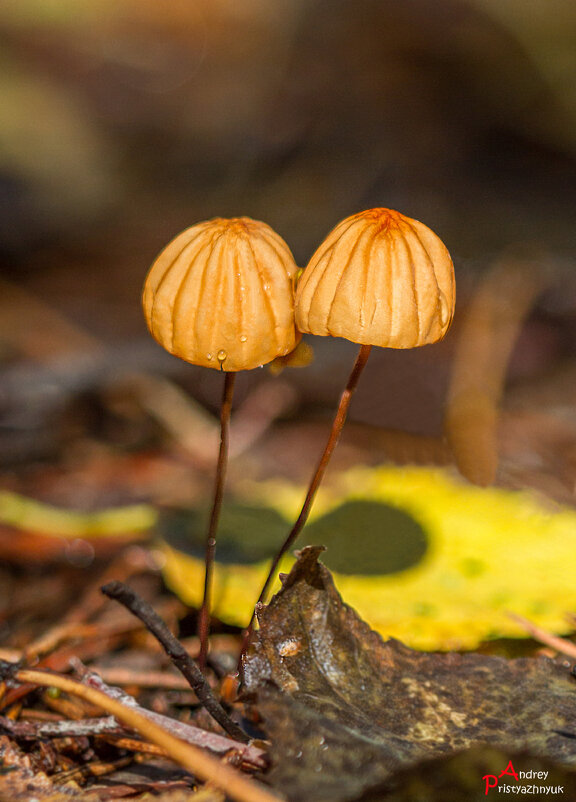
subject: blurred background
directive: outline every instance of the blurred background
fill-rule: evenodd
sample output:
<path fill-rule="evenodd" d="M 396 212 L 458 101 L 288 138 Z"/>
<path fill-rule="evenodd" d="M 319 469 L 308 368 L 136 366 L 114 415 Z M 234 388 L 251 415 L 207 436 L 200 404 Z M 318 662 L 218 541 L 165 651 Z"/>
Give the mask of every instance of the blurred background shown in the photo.
<path fill-rule="evenodd" d="M 162 352 L 147 334 L 140 307 L 141 286 L 154 257 L 178 231 L 208 217 L 246 215 L 267 221 L 288 243 L 302 266 L 325 235 L 343 217 L 374 205 L 394 208 L 429 225 L 447 244 L 457 269 L 458 305 L 454 327 L 442 344 L 407 352 L 376 349 L 355 399 L 335 467 L 383 461 L 449 463 L 471 482 L 531 489 L 552 503 L 574 504 L 576 477 L 576 6 L 572 0 L 506 0 L 242 0 L 7 0 L 0 6 L 0 371 L 1 486 L 59 505 L 88 510 L 138 500 L 188 504 L 207 490 L 215 457 L 221 378 L 217 372 L 189 366 Z M 328 423 L 356 350 L 344 341 L 315 338 L 313 365 L 272 378 L 266 369 L 239 376 L 231 477 L 307 479 L 327 432 Z"/>

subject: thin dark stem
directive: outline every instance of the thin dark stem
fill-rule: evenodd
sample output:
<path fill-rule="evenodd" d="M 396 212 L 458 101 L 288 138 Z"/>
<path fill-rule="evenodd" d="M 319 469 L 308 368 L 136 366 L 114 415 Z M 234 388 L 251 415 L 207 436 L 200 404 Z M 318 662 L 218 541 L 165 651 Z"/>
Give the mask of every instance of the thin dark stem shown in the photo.
<path fill-rule="evenodd" d="M 101 589 L 106 596 L 119 602 L 141 621 L 144 625 L 160 643 L 176 668 L 182 673 L 206 709 L 231 737 L 244 743 L 248 743 L 249 737 L 230 718 L 224 709 L 215 697 L 207 681 L 198 667 L 182 645 L 169 629 L 154 609 L 131 589 L 119 581 L 114 581 L 104 585 Z"/>
<path fill-rule="evenodd" d="M 220 422 L 221 435 L 215 482 L 213 503 L 206 540 L 205 555 L 205 576 L 203 600 L 199 616 L 198 631 L 200 646 L 198 661 L 201 670 L 205 671 L 208 649 L 208 641 L 210 626 L 211 598 L 213 574 L 216 545 L 216 537 L 222 502 L 227 463 L 229 442 L 229 430 L 235 379 L 236 374 L 232 372 L 226 372 L 225 377 L 221 409 Z"/>
<path fill-rule="evenodd" d="M 300 513 L 293 527 L 272 562 L 256 606 L 244 636 L 244 642 L 242 652 L 243 656 L 252 634 L 256 608 L 265 601 L 280 561 L 296 540 L 306 523 L 318 489 L 322 480 L 333 452 L 339 440 L 348 412 L 352 397 L 369 356 L 371 349 L 371 345 L 361 345 L 353 368 L 339 402 L 328 440 L 311 481 Z"/>

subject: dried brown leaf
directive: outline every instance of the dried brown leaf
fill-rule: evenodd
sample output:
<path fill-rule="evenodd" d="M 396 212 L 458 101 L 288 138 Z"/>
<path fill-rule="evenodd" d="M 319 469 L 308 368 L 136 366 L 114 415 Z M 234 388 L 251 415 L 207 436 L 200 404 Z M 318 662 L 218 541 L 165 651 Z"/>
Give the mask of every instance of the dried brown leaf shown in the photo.
<path fill-rule="evenodd" d="M 524 753 L 516 753 L 487 746 L 477 746 L 457 754 L 428 761 L 400 772 L 381 787 L 372 789 L 361 796 L 361 802 L 450 802 L 481 802 L 512 797 L 516 792 L 506 790 L 506 785 L 520 789 L 518 795 L 523 794 L 521 789 L 525 787 L 528 798 L 540 800 L 546 798 L 565 800 L 576 798 L 576 774 L 545 759 Z M 526 772 L 527 778 L 520 778 L 517 784 L 509 773 L 502 776 L 496 787 L 493 779 L 509 766 L 511 760 L 515 773 Z M 489 778 L 487 795 L 486 790 L 487 783 L 485 778 Z"/>
<path fill-rule="evenodd" d="M 257 694 L 258 708 L 273 744 L 270 781 L 292 800 L 352 800 L 390 780 L 400 770 L 485 743 L 503 750 L 523 751 L 572 767 L 576 766 L 576 683 L 566 667 L 545 659 L 506 659 L 475 654 L 438 654 L 413 651 L 393 639 L 386 642 L 342 602 L 328 570 L 317 560 L 322 548 L 308 547 L 301 552 L 297 563 L 270 604 L 259 612 L 260 635 L 245 663 L 245 689 Z"/>

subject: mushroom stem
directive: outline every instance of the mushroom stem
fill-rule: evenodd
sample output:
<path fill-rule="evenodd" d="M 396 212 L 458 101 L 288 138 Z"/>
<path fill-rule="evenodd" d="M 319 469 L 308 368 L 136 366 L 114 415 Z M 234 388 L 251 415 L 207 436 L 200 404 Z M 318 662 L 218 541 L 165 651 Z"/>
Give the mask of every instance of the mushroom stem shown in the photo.
<path fill-rule="evenodd" d="M 215 481 L 213 502 L 206 540 L 205 553 L 205 576 L 203 600 L 200 612 L 198 626 L 198 633 L 200 644 L 198 663 L 201 670 L 205 670 L 208 650 L 208 639 L 210 627 L 211 594 L 216 545 L 216 537 L 222 502 L 228 455 L 230 419 L 236 372 L 226 372 L 222 399 L 220 419 L 220 444 Z"/>
<path fill-rule="evenodd" d="M 293 527 L 279 550 L 273 559 L 267 576 L 248 626 L 245 632 L 241 659 L 249 643 L 252 634 L 256 610 L 265 600 L 281 559 L 296 540 L 306 523 L 317 492 L 324 475 L 333 452 L 339 440 L 346 419 L 353 394 L 356 389 L 359 379 L 368 359 L 372 345 L 361 345 L 353 368 L 339 402 L 328 440 L 311 481 L 300 513 Z"/>

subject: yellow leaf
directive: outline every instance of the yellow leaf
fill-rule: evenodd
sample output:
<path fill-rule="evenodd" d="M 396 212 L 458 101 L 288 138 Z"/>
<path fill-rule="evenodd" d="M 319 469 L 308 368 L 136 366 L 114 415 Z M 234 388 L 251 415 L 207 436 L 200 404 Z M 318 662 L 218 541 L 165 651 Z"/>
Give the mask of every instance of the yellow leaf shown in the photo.
<path fill-rule="evenodd" d="M 345 601 L 385 637 L 393 636 L 412 646 L 425 649 L 475 648 L 482 640 L 498 637 L 519 637 L 527 634 L 508 615 L 508 611 L 520 614 L 551 631 L 561 633 L 571 630 L 565 614 L 576 609 L 576 586 L 572 570 L 576 541 L 576 511 L 566 508 L 550 509 L 528 493 L 473 487 L 441 469 L 381 467 L 376 469 L 358 468 L 342 474 L 333 488 L 321 494 L 313 518 L 298 540 L 298 548 L 308 544 L 328 544 L 324 561 L 334 572 L 336 584 Z M 246 489 L 246 503 L 255 515 L 260 503 L 264 516 L 273 513 L 264 503 L 277 505 L 273 536 L 269 543 L 255 523 L 235 527 L 233 508 L 220 536 L 214 595 L 215 614 L 224 621 L 245 626 L 268 569 L 270 557 L 286 533 L 302 499 L 303 490 L 277 481 Z M 165 542 L 162 547 L 165 557 L 164 574 L 167 582 L 185 602 L 199 607 L 204 579 L 201 550 L 186 546 L 188 553 Z M 257 542 L 248 558 L 241 549 L 253 531 Z M 294 558 L 285 558 L 279 570 L 287 573 Z M 284 533 L 278 534 L 279 523 L 285 523 Z"/>
<path fill-rule="evenodd" d="M 157 517 L 154 508 L 145 504 L 138 504 L 89 512 L 83 512 L 55 507 L 9 491 L 0 491 L 0 523 L 40 534 L 65 538 L 112 538 L 130 535 L 140 537 L 154 526 Z"/>

